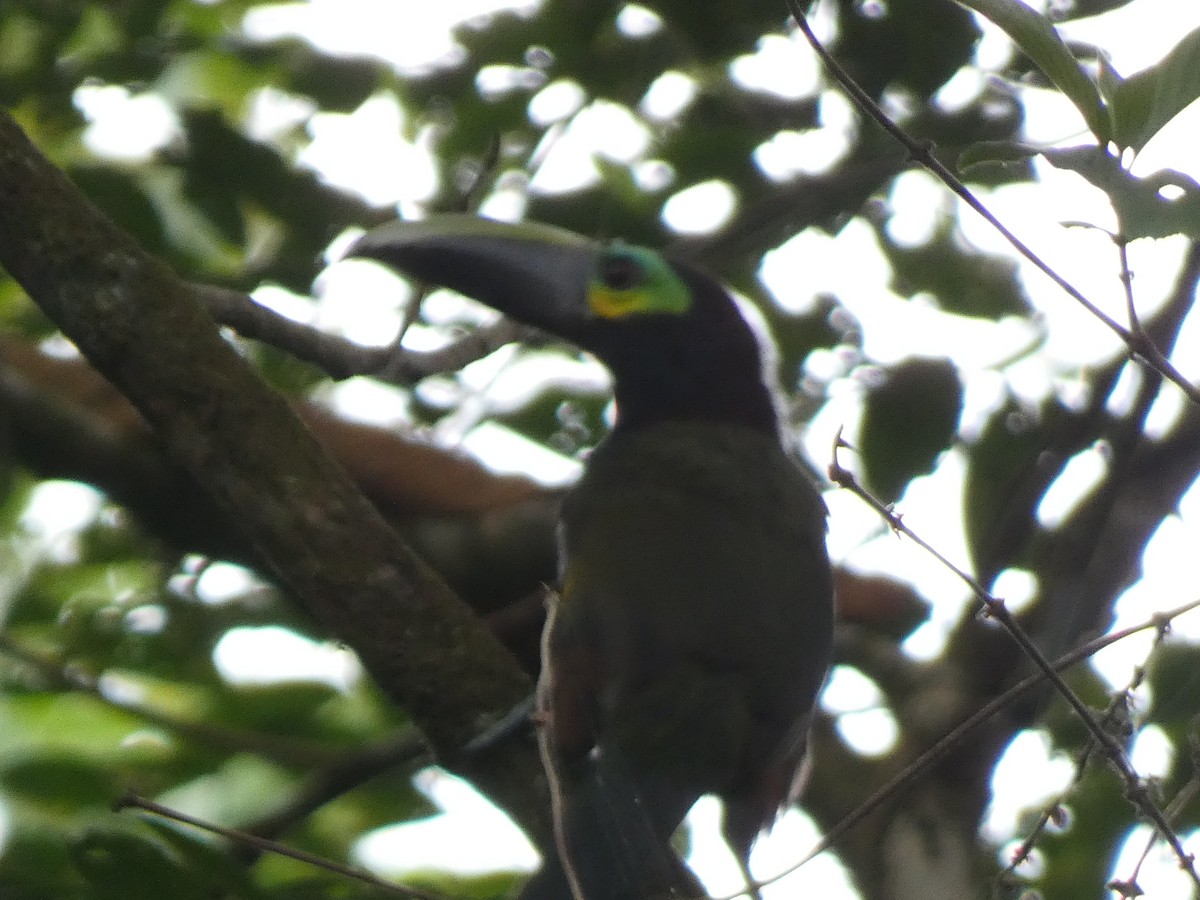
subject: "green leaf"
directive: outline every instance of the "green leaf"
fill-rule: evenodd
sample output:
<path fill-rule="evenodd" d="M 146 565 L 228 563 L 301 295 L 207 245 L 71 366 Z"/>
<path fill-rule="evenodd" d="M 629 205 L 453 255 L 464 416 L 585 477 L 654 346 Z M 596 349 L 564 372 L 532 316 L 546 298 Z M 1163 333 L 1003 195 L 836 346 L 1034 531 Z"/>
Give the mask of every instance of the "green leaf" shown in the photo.
<path fill-rule="evenodd" d="M 89 900 L 85 883 L 72 864 L 60 822 L 48 822 L 28 815 L 24 804 L 5 798 L 6 819 L 3 851 L 0 855 L 0 884 L 3 888 L 5 900 Z"/>
<path fill-rule="evenodd" d="M 200 900 L 208 895 L 207 886 L 183 865 L 169 847 L 149 835 L 133 833 L 132 829 L 98 827 L 89 830 L 72 842 L 71 853 L 74 864 L 91 886 L 92 896 L 98 900 L 158 900 L 166 896 L 180 900 Z"/>
<path fill-rule="evenodd" d="M 969 445 L 964 495 L 971 499 L 965 504 L 964 524 L 976 571 L 986 578 L 993 577 L 1004 564 L 1018 564 L 1024 560 L 1021 549 L 1013 544 L 1012 531 L 1030 521 L 1041 498 L 1041 488 L 1030 490 L 1029 485 L 1035 485 L 1039 454 L 1049 447 L 1066 426 L 1068 412 L 1058 403 L 1046 403 L 1037 409 L 1010 397 L 991 416 L 983 430 Z"/>
<path fill-rule="evenodd" d="M 722 61 L 731 55 L 752 49 L 761 35 L 781 28 L 785 20 L 786 11 L 783 5 L 773 0 L 745 0 L 739 3 L 723 3 L 711 4 L 698 16 L 694 3 L 689 0 L 652 0 L 645 4 L 665 19 L 667 30 L 678 33 L 671 35 L 683 41 L 704 62 Z"/>
<path fill-rule="evenodd" d="M 44 752 L 50 747 L 63 754 L 75 754 L 82 758 L 114 764 L 122 758 L 121 744 L 130 733 L 141 727 L 143 723 L 135 717 L 115 709 L 89 696 L 81 694 L 43 694 L 21 695 L 11 693 L 0 697 L 0 754 L 11 759 L 21 754 Z"/>
<path fill-rule="evenodd" d="M 891 85 L 901 84 L 923 99 L 931 96 L 971 59 L 979 34 L 978 26 L 972 17 L 963 10 L 944 2 L 931 3 L 926 0 L 890 0 L 885 4 L 869 4 L 842 0 L 839 4 L 839 36 L 836 49 L 837 57 L 864 90 L 875 98 Z M 883 10 L 883 15 L 871 13 L 873 6 Z"/>
<path fill-rule="evenodd" d="M 170 790 L 157 798 L 162 804 L 223 824 L 238 824 L 254 820 L 277 807 L 293 786 L 293 779 L 281 768 L 258 757 L 243 753 L 231 757 L 216 770 Z"/>
<path fill-rule="evenodd" d="M 1146 238 L 1160 238 L 1178 234 L 1200 240 L 1200 184 L 1186 174 L 1173 170 L 1162 170 L 1142 178 L 1134 176 L 1103 148 L 1090 145 L 1043 152 L 1044 157 L 1056 167 L 1077 172 L 1108 195 L 1117 214 L 1122 235 L 1127 239 Z"/>
<path fill-rule="evenodd" d="M 87 760 L 49 749 L 47 753 L 7 760 L 0 767 L 0 782 L 9 793 L 21 795 L 33 802 L 65 811 L 72 811 L 87 807 L 106 807 L 118 793 L 113 772 L 105 767 L 106 760 Z"/>
<path fill-rule="evenodd" d="M 80 188 L 121 227 L 134 236 L 142 247 L 154 254 L 164 254 L 168 247 L 163 218 L 148 193 L 142 180 L 135 171 L 123 171 L 115 167 L 88 164 L 73 168 L 71 177 Z"/>
<path fill-rule="evenodd" d="M 335 688 L 317 681 L 289 681 L 275 684 L 239 686 L 220 692 L 220 707 L 216 710 L 222 722 L 238 727 L 243 727 L 278 735 L 296 734 L 301 735 L 310 734 L 313 728 L 312 721 L 316 712 L 323 704 L 336 701 L 340 696 Z"/>
<path fill-rule="evenodd" d="M 174 56 L 166 65 L 154 87 L 175 107 L 217 108 L 231 120 L 244 115 L 250 94 L 269 80 L 273 73 L 248 65 L 230 54 L 208 51 L 195 51 Z"/>
<path fill-rule="evenodd" d="M 758 129 L 758 123 L 751 121 L 730 100 L 730 96 L 705 91 L 690 106 L 680 128 L 665 135 L 659 148 L 662 157 L 674 167 L 677 181 L 674 189 L 715 177 L 721 177 L 735 185 L 758 175 L 752 163 L 752 154 L 757 146 L 771 137 L 770 132 Z"/>
<path fill-rule="evenodd" d="M 932 295 L 940 309 L 959 315 L 998 320 L 1006 316 L 1031 314 L 1031 306 L 1015 273 L 1017 264 L 1008 257 L 984 253 L 963 245 L 953 216 L 940 216 L 935 231 L 925 243 L 915 247 L 899 246 L 889 238 L 886 229 L 880 228 L 880 245 L 892 268 L 892 288 L 900 295 L 907 296 L 923 293 Z"/>
<path fill-rule="evenodd" d="M 1137 152 L 1172 119 L 1193 102 L 1200 98 L 1200 27 L 1188 34 L 1158 63 L 1132 75 L 1115 86 L 1115 94 L 1110 97 L 1114 125 L 1113 138 L 1120 147 L 1131 147 Z"/>
<path fill-rule="evenodd" d="M 889 503 L 898 499 L 911 479 L 931 471 L 940 453 L 948 447 L 956 432 L 962 408 L 962 384 L 954 365 L 945 359 L 927 359 L 912 357 L 888 368 L 881 383 L 869 389 L 857 443 L 864 465 L 864 474 L 872 492 L 883 502 Z"/>
<path fill-rule="evenodd" d="M 976 167 L 995 165 L 1007 166 L 1015 164 L 1023 164 L 1041 152 L 1040 148 L 1016 142 L 1006 141 L 984 141 L 971 144 L 957 159 L 957 169 L 964 174 Z"/>
<path fill-rule="evenodd" d="M 164 847 L 169 849 L 192 874 L 192 879 L 202 885 L 211 885 L 208 896 L 223 890 L 231 900 L 257 898 L 265 895 L 253 885 L 251 871 L 236 854 L 230 854 L 224 842 L 214 842 L 210 836 L 184 824 L 157 818 L 147 818 L 140 823 L 141 830 L 149 831 Z"/>
<path fill-rule="evenodd" d="M 974 10 L 1000 27 L 1079 110 L 1092 132 L 1103 145 L 1112 138 L 1112 124 L 1097 87 L 1066 46 L 1049 20 L 1019 0 L 955 0 L 960 4 Z"/>

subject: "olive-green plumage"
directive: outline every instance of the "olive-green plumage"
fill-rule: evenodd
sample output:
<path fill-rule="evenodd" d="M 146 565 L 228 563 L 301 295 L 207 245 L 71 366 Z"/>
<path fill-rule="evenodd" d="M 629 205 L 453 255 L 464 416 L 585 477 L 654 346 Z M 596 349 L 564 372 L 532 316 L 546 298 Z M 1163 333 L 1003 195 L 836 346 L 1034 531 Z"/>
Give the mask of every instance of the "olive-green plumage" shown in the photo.
<path fill-rule="evenodd" d="M 515 317 L 563 336 L 595 354 L 614 374 L 618 424 L 589 458 L 583 477 L 563 504 L 561 588 L 546 625 L 537 703 L 541 751 L 553 793 L 558 849 L 521 896 L 529 900 L 620 900 L 700 894 L 699 887 L 668 842 L 696 798 L 717 793 L 726 804 L 726 836 L 744 864 L 754 838 L 799 791 L 810 712 L 829 664 L 833 590 L 824 544 L 825 507 L 808 478 L 785 452 L 756 337 L 725 290 L 697 270 L 640 248 L 597 244 L 555 229 L 450 218 L 376 228 L 351 250 L 436 283 L 456 288 Z"/>

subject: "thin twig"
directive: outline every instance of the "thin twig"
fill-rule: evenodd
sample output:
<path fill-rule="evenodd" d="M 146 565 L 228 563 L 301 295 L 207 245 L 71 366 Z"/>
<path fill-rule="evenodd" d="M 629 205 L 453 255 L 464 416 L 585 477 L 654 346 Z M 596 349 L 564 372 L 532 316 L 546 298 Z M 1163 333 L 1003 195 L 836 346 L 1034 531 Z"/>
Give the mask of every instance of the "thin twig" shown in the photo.
<path fill-rule="evenodd" d="M 132 793 L 127 793 L 114 803 L 114 810 L 135 809 L 221 836 L 231 841 L 252 846 L 260 850 L 293 859 L 376 887 L 392 895 L 419 900 L 450 900 L 447 896 L 434 892 L 402 886 L 382 879 L 363 869 L 346 866 L 301 850 L 242 831 L 217 825 L 188 815 Z"/>
<path fill-rule="evenodd" d="M 1035 825 L 1020 846 L 1013 852 L 1005 869 L 998 877 L 1002 878 L 1010 874 L 1029 857 L 1041 836 L 1065 802 L 1068 795 L 1083 779 L 1094 752 L 1098 746 L 1094 738 L 1089 737 L 1077 758 L 1073 778 L 1068 788 L 1046 806 Z M 1136 668 L 1130 680 L 1124 688 L 1113 697 L 1101 720 L 1102 725 L 1109 733 L 1123 716 L 1128 718 L 1133 694 L 1143 683 L 1151 657 L 1161 644 L 1167 633 L 1167 625 L 1165 621 L 1157 630 L 1152 646 L 1147 654 L 1145 662 Z"/>
<path fill-rule="evenodd" d="M 437 350 L 417 351 L 398 347 L 395 342 L 384 347 L 366 347 L 288 318 L 254 301 L 252 297 L 239 291 L 194 282 L 189 288 L 217 322 L 232 328 L 244 337 L 263 341 L 317 367 L 337 381 L 362 374 L 390 384 L 410 385 L 429 375 L 458 370 L 507 344 L 517 342 L 537 343 L 542 338 L 541 331 L 504 319 L 479 328 Z"/>
<path fill-rule="evenodd" d="M 1199 888 L 1200 877 L 1194 865 L 1194 857 L 1185 851 L 1181 841 L 1131 764 L 1124 749 L 1096 718 L 1093 712 L 1065 682 L 1013 616 L 1002 600 L 989 593 L 978 581 L 955 564 L 906 525 L 895 511 L 874 497 L 858 483 L 853 474 L 837 461 L 837 450 L 844 445 L 839 434 L 829 472 L 832 481 L 861 499 L 875 510 L 894 531 L 907 537 L 931 555 L 967 585 L 982 604 L 986 614 L 1001 624 L 1023 652 L 1036 666 L 1071 707 L 1102 748 L 1123 781 L 1127 797 L 1156 827 L 1175 852 L 1180 864 Z"/>
<path fill-rule="evenodd" d="M 1045 682 L 1048 676 L 1042 671 L 1027 677 L 987 703 L 947 733 L 827 831 L 821 841 L 801 860 L 782 872 L 763 880 L 759 884 L 773 883 L 792 873 L 830 848 L 883 804 L 912 783 L 925 771 L 961 743 L 976 729 L 1017 699 Z M 1089 658 L 1097 652 L 1134 634 L 1151 628 L 1161 631 L 1173 620 L 1186 613 L 1200 608 L 1200 598 L 1182 606 L 1157 614 L 1147 621 L 1088 642 L 1055 661 L 1053 665 L 1054 672 L 1061 672 Z M 737 895 L 718 900 L 730 900 Z"/>
<path fill-rule="evenodd" d="M 1138 877 L 1158 837 L 1157 832 L 1151 832 L 1129 878 L 1112 880 L 1105 886 L 1109 889 L 1115 891 L 1126 897 L 1142 897 L 1145 893 L 1138 884 Z M 1176 795 L 1166 809 L 1167 815 L 1173 819 L 1200 793 L 1200 781 L 1194 775 Z"/>

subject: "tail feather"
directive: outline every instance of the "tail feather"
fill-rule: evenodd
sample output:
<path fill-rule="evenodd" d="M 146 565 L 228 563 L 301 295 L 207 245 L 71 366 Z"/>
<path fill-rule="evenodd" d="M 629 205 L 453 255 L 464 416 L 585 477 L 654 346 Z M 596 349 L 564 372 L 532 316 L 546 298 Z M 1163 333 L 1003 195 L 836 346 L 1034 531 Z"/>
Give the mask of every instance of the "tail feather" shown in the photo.
<path fill-rule="evenodd" d="M 591 754 L 586 772 L 576 779 L 553 778 L 559 853 L 547 860 L 540 872 L 526 885 L 520 900 L 681 900 L 706 896 L 703 888 L 669 843 L 672 831 L 687 809 L 675 813 L 678 803 L 660 803 L 653 786 L 637 785 L 613 755 L 598 749 Z"/>

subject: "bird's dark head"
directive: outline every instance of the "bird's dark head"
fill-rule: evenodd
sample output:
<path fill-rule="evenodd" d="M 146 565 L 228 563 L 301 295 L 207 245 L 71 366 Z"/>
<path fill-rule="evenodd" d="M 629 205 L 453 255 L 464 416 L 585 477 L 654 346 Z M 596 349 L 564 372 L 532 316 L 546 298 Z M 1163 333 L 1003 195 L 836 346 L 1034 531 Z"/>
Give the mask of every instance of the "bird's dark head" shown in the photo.
<path fill-rule="evenodd" d="M 371 230 L 349 249 L 349 256 L 373 259 L 423 281 L 452 288 L 518 320 L 560 336 L 595 354 L 614 373 L 619 428 L 678 418 L 730 421 L 774 432 L 778 428 L 773 396 L 767 385 L 759 339 L 723 286 L 696 268 L 646 249 L 617 242 L 598 243 L 563 229 L 534 224 L 515 225 L 464 216 L 444 216 L 418 222 L 396 222 Z"/>

